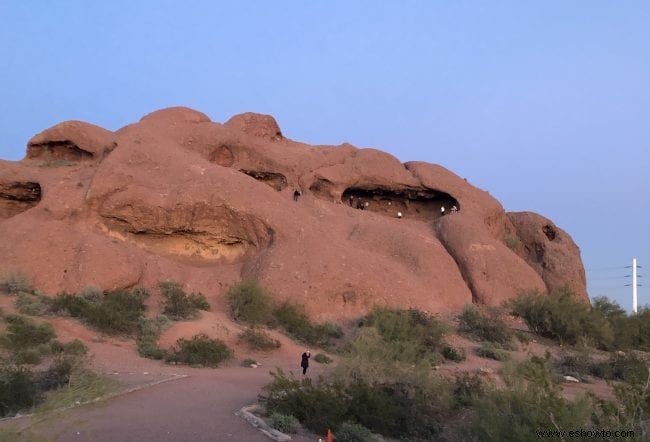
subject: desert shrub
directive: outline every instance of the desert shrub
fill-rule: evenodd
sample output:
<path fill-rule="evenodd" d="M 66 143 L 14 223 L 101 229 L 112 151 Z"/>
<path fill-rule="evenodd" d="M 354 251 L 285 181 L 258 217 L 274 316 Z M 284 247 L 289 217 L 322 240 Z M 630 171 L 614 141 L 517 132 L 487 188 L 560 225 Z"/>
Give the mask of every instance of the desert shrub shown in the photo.
<path fill-rule="evenodd" d="M 31 292 L 32 288 L 26 276 L 18 271 L 13 270 L 9 270 L 4 272 L 0 276 L 0 291 L 11 295 L 15 295 L 21 292 Z"/>
<path fill-rule="evenodd" d="M 273 350 L 279 348 L 281 345 L 280 341 L 274 339 L 265 331 L 254 327 L 250 327 L 240 334 L 239 337 L 240 342 L 245 342 L 249 348 L 256 350 Z"/>
<path fill-rule="evenodd" d="M 210 310 L 210 305 L 207 299 L 204 294 L 199 292 L 197 293 L 193 293 L 188 296 L 188 298 L 192 307 L 199 310 L 208 311 Z"/>
<path fill-rule="evenodd" d="M 372 442 L 376 440 L 370 430 L 363 426 L 353 422 L 343 422 L 338 428 L 335 433 L 336 441 L 339 442 Z"/>
<path fill-rule="evenodd" d="M 524 344 L 528 344 L 531 342 L 532 338 L 525 332 L 521 330 L 515 330 L 514 335 L 520 343 Z"/>
<path fill-rule="evenodd" d="M 474 352 L 479 356 L 484 358 L 491 359 L 499 361 L 505 361 L 509 359 L 511 355 L 506 351 L 499 348 L 491 343 L 484 343 Z"/>
<path fill-rule="evenodd" d="M 5 345 L 10 349 L 16 351 L 34 347 L 40 344 L 48 344 L 55 336 L 53 327 L 48 323 L 36 324 L 30 319 L 26 317 L 17 315 L 9 315 L 4 318 L 7 325 L 7 332 L 5 336 Z"/>
<path fill-rule="evenodd" d="M 65 314 L 74 317 L 83 318 L 90 303 L 87 299 L 68 293 L 64 292 L 59 294 L 50 301 L 50 312 L 56 314 Z"/>
<path fill-rule="evenodd" d="M 90 302 L 85 310 L 83 316 L 90 325 L 107 334 L 130 334 L 136 332 L 141 317 L 143 316 L 146 309 L 144 302 L 148 295 L 146 290 L 137 288 L 130 291 L 122 290 L 107 292 L 100 303 Z"/>
<path fill-rule="evenodd" d="M 556 370 L 560 372 L 561 375 L 568 375 L 583 380 L 588 376 L 593 374 L 592 367 L 596 364 L 586 351 L 583 351 L 578 353 L 564 355 L 558 359 L 555 363 Z"/>
<path fill-rule="evenodd" d="M 639 309 L 638 313 L 629 315 L 615 302 L 610 300 L 606 297 L 598 297 L 593 300 L 592 304 L 593 310 L 602 316 L 609 324 L 613 331 L 614 337 L 614 341 L 613 346 L 620 349 L 633 349 L 645 351 L 650 351 L 650 307 L 644 307 Z"/>
<path fill-rule="evenodd" d="M 300 422 L 295 417 L 291 415 L 287 415 L 279 413 L 272 413 L 269 419 L 271 427 L 283 433 L 288 434 L 295 434 L 300 427 Z"/>
<path fill-rule="evenodd" d="M 189 339 L 182 338 L 177 341 L 175 347 L 166 353 L 165 358 L 168 362 L 172 362 L 213 367 L 217 367 L 220 363 L 230 358 L 233 354 L 228 347 L 221 341 L 217 339 L 212 339 L 204 334 L 198 334 Z"/>
<path fill-rule="evenodd" d="M 27 408 L 34 406 L 41 398 L 34 376 L 31 371 L 21 367 L 9 365 L 11 366 L 0 366 L 0 416 L 6 416 Z"/>
<path fill-rule="evenodd" d="M 43 361 L 43 356 L 41 352 L 35 348 L 27 348 L 17 351 L 15 351 L 12 358 L 12 362 L 18 365 L 34 365 L 39 364 Z"/>
<path fill-rule="evenodd" d="M 548 295 L 534 293 L 522 296 L 512 301 L 511 305 L 514 314 L 524 319 L 531 331 L 541 336 L 547 337 L 566 344 L 575 345 L 580 342 L 585 341 L 604 349 L 610 348 L 614 341 L 614 334 L 611 326 L 599 311 L 592 309 L 589 304 L 576 298 L 568 289 L 554 291 Z"/>
<path fill-rule="evenodd" d="M 241 366 L 249 368 L 251 368 L 255 365 L 257 365 L 257 361 L 251 358 L 246 358 L 241 362 Z"/>
<path fill-rule="evenodd" d="M 454 398 L 457 404 L 461 406 L 469 406 L 484 395 L 486 391 L 486 385 L 479 373 L 461 372 L 455 376 L 453 391 Z"/>
<path fill-rule="evenodd" d="M 92 303 L 96 303 L 101 302 L 104 295 L 104 291 L 100 288 L 96 286 L 90 285 L 83 288 L 78 294 L 79 298 Z"/>
<path fill-rule="evenodd" d="M 37 380 L 40 390 L 45 391 L 52 390 L 63 386 L 69 383 L 71 374 L 74 366 L 73 361 L 68 358 L 57 358 L 48 368 L 45 372 L 43 372 Z"/>
<path fill-rule="evenodd" d="M 342 337 L 343 333 L 341 328 L 335 324 L 325 323 L 316 325 L 312 324 L 302 306 L 288 302 L 284 302 L 272 312 L 278 322 L 290 336 L 306 344 L 324 347 L 332 345 L 334 340 Z"/>
<path fill-rule="evenodd" d="M 328 364 L 332 362 L 333 360 L 326 355 L 322 353 L 319 353 L 314 356 L 314 361 L 321 364 Z"/>
<path fill-rule="evenodd" d="M 15 305 L 18 312 L 25 315 L 36 316 L 44 315 L 50 311 L 50 305 L 49 298 L 41 295 L 25 292 L 21 292 L 17 294 Z"/>
<path fill-rule="evenodd" d="M 482 311 L 474 305 L 467 305 L 459 317 L 460 324 L 459 331 L 464 334 L 479 341 L 484 341 L 496 343 L 503 345 L 511 345 L 513 334 L 503 320 L 499 311 L 495 309 L 487 309 Z"/>
<path fill-rule="evenodd" d="M 466 359 L 465 351 L 461 348 L 457 348 L 449 345 L 444 345 L 441 351 L 442 356 L 446 359 L 455 362 L 460 362 Z"/>
<path fill-rule="evenodd" d="M 273 378 L 272 382 L 264 387 L 260 399 L 270 413 L 277 413 L 294 416 L 307 428 L 317 433 L 325 433 L 328 429 L 338 425 L 346 420 L 347 408 L 348 401 L 341 385 L 322 382 L 314 384 L 309 377 L 298 381 L 294 376 L 288 377 L 279 369 L 271 374 Z"/>
<path fill-rule="evenodd" d="M 188 296 L 179 283 L 172 281 L 163 281 L 158 284 L 163 298 L 163 313 L 173 320 L 183 320 L 196 318 L 198 314 L 198 310 L 209 310 L 210 307 L 204 295 L 200 293 L 194 293 Z"/>
<path fill-rule="evenodd" d="M 650 366 L 648 362 L 631 354 L 623 356 L 614 355 L 607 361 L 592 363 L 589 367 L 590 374 L 597 377 L 608 380 L 616 380 L 625 382 L 631 384 L 642 384 L 646 382 L 648 378 L 648 367 Z"/>
<path fill-rule="evenodd" d="M 352 420 L 376 432 L 392 437 L 430 439 L 440 432 L 441 427 L 444 395 L 440 389 L 431 385 L 427 381 L 418 383 L 413 380 L 414 376 L 406 372 L 404 377 L 394 379 L 390 382 L 378 382 L 368 383 L 359 377 L 354 381 L 348 383 L 338 377 L 328 381 L 321 379 L 315 383 L 309 378 L 298 379 L 287 376 L 280 370 L 272 372 L 273 382 L 264 388 L 260 400 L 266 405 L 267 411 L 293 415 L 307 428 L 317 433 L 323 433 L 329 428 L 338 428 L 344 422 Z"/>
<path fill-rule="evenodd" d="M 534 432 L 543 429 L 590 428 L 591 416 L 594 409 L 593 404 L 586 396 L 572 401 L 563 399 L 555 382 L 549 354 L 545 357 L 532 357 L 528 360 L 520 363 L 512 363 L 504 368 L 504 379 L 507 385 L 505 389 L 489 389 L 479 398 L 473 402 L 477 417 L 469 431 L 479 440 L 529 440 Z"/>
<path fill-rule="evenodd" d="M 227 295 L 232 316 L 234 320 L 246 323 L 253 325 L 266 324 L 272 319 L 272 309 L 270 297 L 257 281 L 253 280 L 244 280 L 234 285 L 228 290 Z"/>
<path fill-rule="evenodd" d="M 143 288 L 136 288 L 129 291 L 125 290 L 118 290 L 105 293 L 98 300 L 95 295 L 83 297 L 65 293 L 60 294 L 52 300 L 51 309 L 53 313 L 66 312 L 72 316 L 79 318 L 100 331 L 109 334 L 130 334 L 137 331 L 138 324 L 146 309 L 144 302 L 149 293 Z"/>
<path fill-rule="evenodd" d="M 86 354 L 88 350 L 86 346 L 83 342 L 78 339 L 75 339 L 67 343 L 63 344 L 63 353 L 67 355 L 78 356 L 82 356 Z"/>
<path fill-rule="evenodd" d="M 162 332 L 169 324 L 169 319 L 164 315 L 160 315 L 153 319 L 141 319 L 139 325 L 139 330 L 138 337 L 136 341 L 139 354 L 143 357 L 153 359 L 163 359 L 165 354 L 164 350 L 158 347 L 157 342 Z"/>

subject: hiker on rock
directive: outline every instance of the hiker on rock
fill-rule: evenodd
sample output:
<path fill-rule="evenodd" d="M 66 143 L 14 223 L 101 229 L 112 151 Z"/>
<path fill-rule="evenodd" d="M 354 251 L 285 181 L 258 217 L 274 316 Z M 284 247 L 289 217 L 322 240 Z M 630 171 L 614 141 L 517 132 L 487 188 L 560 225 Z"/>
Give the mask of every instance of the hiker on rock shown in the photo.
<path fill-rule="evenodd" d="M 443 206 L 441 206 L 441 216 L 444 216 L 445 214 L 445 207 Z"/>
<path fill-rule="evenodd" d="M 307 350 L 302 354 L 301 359 L 301 366 L 303 370 L 303 375 L 305 375 L 308 367 L 309 365 L 310 352 L 311 351 Z"/>
<path fill-rule="evenodd" d="M 299 201 L 298 200 L 301 195 L 300 191 L 296 190 L 294 190 L 293 196 L 293 200 L 295 201 Z"/>

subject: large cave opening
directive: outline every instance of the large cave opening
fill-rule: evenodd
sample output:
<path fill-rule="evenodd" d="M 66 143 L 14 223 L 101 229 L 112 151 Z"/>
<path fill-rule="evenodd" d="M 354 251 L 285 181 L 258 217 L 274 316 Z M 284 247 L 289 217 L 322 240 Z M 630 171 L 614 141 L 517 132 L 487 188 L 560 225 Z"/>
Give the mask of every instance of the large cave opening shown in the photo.
<path fill-rule="evenodd" d="M 371 211 L 395 218 L 399 217 L 427 221 L 443 216 L 442 208 L 444 207 L 444 213 L 449 214 L 460 210 L 460 206 L 457 200 L 450 194 L 433 189 L 411 188 L 404 189 L 364 188 L 348 188 L 342 193 L 341 202 L 354 208 Z"/>
<path fill-rule="evenodd" d="M 0 183 L 0 219 L 10 218 L 31 208 L 38 204 L 41 199 L 41 186 L 35 182 L 10 182 L 8 183 Z"/>

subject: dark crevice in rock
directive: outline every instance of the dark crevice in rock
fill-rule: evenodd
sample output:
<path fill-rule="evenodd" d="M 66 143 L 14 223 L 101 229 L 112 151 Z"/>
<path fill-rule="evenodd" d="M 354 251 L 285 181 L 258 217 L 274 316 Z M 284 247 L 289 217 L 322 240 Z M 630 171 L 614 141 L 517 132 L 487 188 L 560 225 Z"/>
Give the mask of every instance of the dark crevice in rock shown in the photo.
<path fill-rule="evenodd" d="M 83 149 L 82 149 L 70 140 L 63 140 L 59 141 L 49 141 L 45 143 L 27 145 L 27 159 L 56 160 L 72 161 L 93 160 L 94 154 Z"/>
<path fill-rule="evenodd" d="M 414 188 L 398 189 L 372 188 L 357 188 L 351 187 L 344 191 L 341 198 L 342 202 L 356 208 L 372 211 L 391 217 L 397 217 L 399 212 L 403 218 L 418 219 L 428 221 L 442 216 L 441 208 L 445 207 L 445 214 L 451 214 L 453 207 L 457 211 L 461 209 L 457 200 L 447 193 L 432 189 Z"/>
<path fill-rule="evenodd" d="M 263 183 L 268 185 L 274 189 L 280 191 L 287 187 L 287 178 L 282 174 L 274 172 L 261 171 L 247 170 L 242 169 L 239 171 Z"/>
<path fill-rule="evenodd" d="M 546 237 L 551 241 L 555 240 L 557 233 L 555 229 L 550 225 L 546 224 L 548 225 L 543 226 L 542 230 Z"/>
<path fill-rule="evenodd" d="M 35 206 L 40 202 L 42 194 L 41 187 L 37 182 L 11 182 L 9 183 L 0 183 L 0 218 L 9 218 L 25 211 Z"/>

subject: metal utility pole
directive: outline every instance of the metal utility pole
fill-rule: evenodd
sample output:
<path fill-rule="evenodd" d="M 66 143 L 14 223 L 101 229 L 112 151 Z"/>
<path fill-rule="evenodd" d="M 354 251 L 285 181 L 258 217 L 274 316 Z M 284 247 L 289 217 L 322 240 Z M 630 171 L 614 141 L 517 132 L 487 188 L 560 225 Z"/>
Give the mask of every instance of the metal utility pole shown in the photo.
<path fill-rule="evenodd" d="M 638 304 L 637 295 L 637 259 L 633 257 L 632 268 L 632 291 L 633 291 L 632 295 L 633 301 L 633 310 L 634 314 L 637 314 L 637 302 Z"/>

